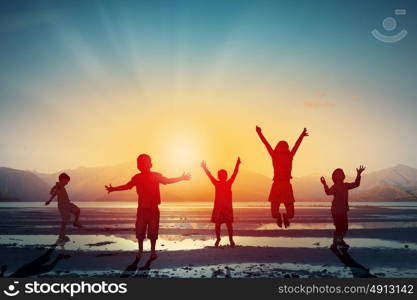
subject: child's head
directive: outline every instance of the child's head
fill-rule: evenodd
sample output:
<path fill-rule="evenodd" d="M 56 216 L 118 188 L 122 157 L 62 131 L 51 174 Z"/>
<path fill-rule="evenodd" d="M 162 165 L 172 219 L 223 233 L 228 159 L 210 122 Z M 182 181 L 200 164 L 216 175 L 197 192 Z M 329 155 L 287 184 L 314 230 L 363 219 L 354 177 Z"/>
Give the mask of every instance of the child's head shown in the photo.
<path fill-rule="evenodd" d="M 343 169 L 339 168 L 337 169 L 335 169 L 332 174 L 332 179 L 335 184 L 338 183 L 343 183 L 345 179 L 346 176 L 345 175 Z"/>
<path fill-rule="evenodd" d="M 59 176 L 59 182 L 64 185 L 67 185 L 68 184 L 70 180 L 70 176 L 69 175 L 65 173 L 61 173 Z"/>
<path fill-rule="evenodd" d="M 218 179 L 221 181 L 226 181 L 228 177 L 228 174 L 226 170 L 222 169 L 218 171 Z"/>
<path fill-rule="evenodd" d="M 145 172 L 150 171 L 150 170 L 152 167 L 152 163 L 151 158 L 149 155 L 145 154 L 140 154 L 137 158 L 137 167 L 141 172 Z"/>
<path fill-rule="evenodd" d="M 277 153 L 284 154 L 289 154 L 290 152 L 288 143 L 285 141 L 279 141 L 276 146 L 274 151 Z"/>

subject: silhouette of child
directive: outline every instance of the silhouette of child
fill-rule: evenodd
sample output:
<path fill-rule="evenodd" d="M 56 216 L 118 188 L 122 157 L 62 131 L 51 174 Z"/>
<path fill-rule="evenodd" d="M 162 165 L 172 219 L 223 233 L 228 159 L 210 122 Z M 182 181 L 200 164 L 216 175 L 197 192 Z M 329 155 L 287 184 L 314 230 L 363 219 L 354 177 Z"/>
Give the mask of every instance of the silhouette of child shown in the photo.
<path fill-rule="evenodd" d="M 291 181 L 292 161 L 304 137 L 308 136 L 306 127 L 302 132 L 291 151 L 290 151 L 288 143 L 285 141 L 280 141 L 276 146 L 274 150 L 264 136 L 260 127 L 256 126 L 256 131 L 271 157 L 274 170 L 274 174 L 273 183 L 270 192 L 268 201 L 271 202 L 271 211 L 272 217 L 277 219 L 277 225 L 282 228 L 282 221 L 285 227 L 290 227 L 290 221 L 294 216 L 294 203 L 295 201 Z M 283 215 L 283 221 L 279 209 L 281 203 L 285 204 L 286 211 Z"/>
<path fill-rule="evenodd" d="M 69 239 L 66 235 L 66 227 L 67 223 L 71 221 L 71 214 L 73 214 L 75 218 L 73 224 L 73 226 L 80 228 L 82 227 L 79 221 L 80 213 L 80 208 L 70 201 L 65 186 L 69 183 L 70 179 L 69 175 L 65 173 L 61 173 L 59 176 L 59 181 L 51 188 L 50 193 L 50 198 L 45 203 L 45 205 L 49 205 L 52 200 L 57 196 L 58 208 L 62 220 L 60 229 L 59 238 L 65 241 L 69 241 Z"/>
<path fill-rule="evenodd" d="M 104 186 L 109 193 L 117 191 L 129 190 L 136 186 L 136 191 L 138 195 L 138 203 L 136 223 L 136 235 L 138 242 L 138 251 L 137 258 L 140 259 L 143 254 L 143 242 L 146 236 L 150 239 L 151 245 L 151 258 L 155 260 L 157 256 L 155 248 L 158 237 L 159 228 L 160 214 L 158 205 L 160 204 L 160 184 L 170 184 L 185 180 L 190 180 L 191 175 L 185 173 L 181 176 L 176 178 L 167 178 L 156 172 L 151 171 L 152 165 L 151 157 L 146 154 L 140 154 L 137 159 L 137 167 L 140 172 L 131 178 L 129 182 L 124 185 L 113 187 L 112 185 Z"/>
<path fill-rule="evenodd" d="M 231 177 L 227 179 L 228 175 L 226 170 L 222 169 L 218 171 L 218 180 L 214 178 L 208 169 L 204 160 L 201 165 L 208 177 L 215 187 L 215 198 L 213 212 L 212 210 L 211 222 L 215 223 L 215 230 L 216 238 L 215 247 L 218 247 L 221 239 L 220 232 L 221 234 L 221 224 L 225 223 L 227 227 L 229 238 L 231 248 L 235 246 L 235 243 L 233 239 L 233 217 L 232 194 L 232 185 L 236 178 L 239 168 L 241 161 L 239 157 L 236 162 L 235 168 L 233 173 Z"/>
<path fill-rule="evenodd" d="M 348 198 L 348 191 L 352 189 L 356 188 L 360 186 L 362 172 L 365 170 L 365 167 L 361 166 L 355 170 L 358 172 L 355 181 L 351 183 L 344 183 L 345 177 L 346 177 L 343 170 L 339 168 L 335 170 L 332 174 L 332 178 L 334 185 L 329 188 L 324 177 L 321 177 L 321 183 L 323 184 L 325 193 L 328 195 L 333 195 L 333 199 L 332 204 L 331 211 L 335 227 L 333 243 L 332 247 L 337 247 L 343 249 L 349 248 L 349 245 L 344 242 L 344 237 L 348 230 L 348 221 L 347 212 L 349 211 Z"/>

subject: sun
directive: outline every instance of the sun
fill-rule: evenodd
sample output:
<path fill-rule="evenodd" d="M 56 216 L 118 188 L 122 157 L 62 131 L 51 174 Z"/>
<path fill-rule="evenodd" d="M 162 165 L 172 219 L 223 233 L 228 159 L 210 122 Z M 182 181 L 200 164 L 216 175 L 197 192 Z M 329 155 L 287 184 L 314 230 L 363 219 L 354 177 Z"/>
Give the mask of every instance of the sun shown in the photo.
<path fill-rule="evenodd" d="M 190 143 L 180 143 L 178 144 L 173 146 L 172 153 L 172 157 L 176 162 L 181 163 L 187 163 L 195 159 L 195 151 L 194 147 L 195 146 Z"/>
<path fill-rule="evenodd" d="M 170 167 L 174 170 L 187 170 L 195 169 L 198 165 L 202 155 L 198 153 L 198 146 L 196 141 L 190 137 L 184 137 L 182 138 L 174 138 L 169 146 L 167 150 L 167 159 L 168 157 Z"/>

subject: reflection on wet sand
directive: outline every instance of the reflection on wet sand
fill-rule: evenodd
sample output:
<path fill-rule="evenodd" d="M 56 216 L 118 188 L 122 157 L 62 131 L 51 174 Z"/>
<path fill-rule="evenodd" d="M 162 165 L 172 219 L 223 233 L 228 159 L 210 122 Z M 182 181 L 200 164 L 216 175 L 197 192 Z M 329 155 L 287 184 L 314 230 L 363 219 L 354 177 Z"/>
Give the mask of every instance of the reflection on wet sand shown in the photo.
<path fill-rule="evenodd" d="M 69 250 L 92 251 L 133 251 L 137 249 L 136 238 L 134 235 L 72 235 L 70 242 L 60 245 L 62 249 Z M 235 236 L 236 246 L 272 247 L 287 248 L 316 248 L 329 247 L 332 243 L 332 238 L 308 237 L 265 237 L 243 236 Z M 159 249 L 168 251 L 189 250 L 201 249 L 214 246 L 214 238 L 202 235 L 161 235 L 158 241 L 158 245 Z M 2 235 L 0 238 L 0 245 L 18 247 L 25 247 L 48 246 L 54 243 L 55 236 L 51 235 L 43 235 L 31 236 L 21 235 L 17 236 L 7 235 Z M 357 238 L 352 238 L 348 241 L 353 247 L 370 248 L 380 248 L 403 249 L 417 250 L 417 243 L 404 243 L 397 241 L 379 239 Z M 219 246 L 228 246 L 227 240 L 222 240 Z M 148 250 L 149 245 L 145 245 L 145 250 Z"/>

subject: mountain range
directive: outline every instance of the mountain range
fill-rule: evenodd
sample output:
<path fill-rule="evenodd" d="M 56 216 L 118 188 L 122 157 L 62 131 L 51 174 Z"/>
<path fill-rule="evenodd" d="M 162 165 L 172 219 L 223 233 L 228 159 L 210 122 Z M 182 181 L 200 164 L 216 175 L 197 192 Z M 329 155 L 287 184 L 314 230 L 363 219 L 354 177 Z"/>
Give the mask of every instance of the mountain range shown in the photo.
<path fill-rule="evenodd" d="M 75 201 L 136 201 L 135 190 L 115 193 L 108 195 L 103 186 L 110 183 L 114 185 L 124 184 L 137 172 L 134 161 L 112 166 L 64 170 L 72 177 L 67 189 L 71 199 Z M 361 187 L 352 191 L 350 197 L 350 201 L 372 201 L 376 202 L 389 201 L 417 201 L 417 169 L 404 165 L 397 166 L 365 174 L 363 177 Z M 60 172 L 49 174 L 0 167 L 0 201 L 46 201 L 50 189 L 56 181 Z M 193 177 L 191 182 L 184 182 L 171 185 L 167 187 L 161 187 L 162 201 L 212 201 L 214 196 L 214 189 L 209 181 L 202 172 L 197 172 Z M 238 177 L 233 187 L 234 201 L 266 201 L 272 181 L 269 177 L 244 169 L 239 172 Z M 324 194 L 318 175 L 293 178 L 293 185 L 297 201 L 328 201 L 332 199 Z M 346 180 L 353 180 L 351 177 Z"/>

